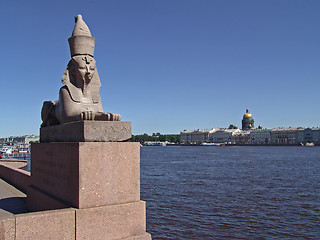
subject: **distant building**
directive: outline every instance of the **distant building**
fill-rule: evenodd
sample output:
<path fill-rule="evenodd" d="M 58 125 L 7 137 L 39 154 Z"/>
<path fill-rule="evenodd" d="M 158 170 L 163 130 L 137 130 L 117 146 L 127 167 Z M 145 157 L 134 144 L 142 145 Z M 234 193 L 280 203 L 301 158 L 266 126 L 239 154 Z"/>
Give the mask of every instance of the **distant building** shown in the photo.
<path fill-rule="evenodd" d="M 10 138 L 0 138 L 0 144 L 4 144 L 10 142 Z"/>
<path fill-rule="evenodd" d="M 250 132 L 252 131 L 248 130 L 242 130 L 235 132 L 232 136 L 232 141 L 230 142 L 237 144 L 249 144 L 250 142 Z"/>
<path fill-rule="evenodd" d="M 25 135 L 27 136 L 17 137 L 13 137 L 13 142 L 21 143 L 30 144 L 30 142 L 38 142 L 40 140 L 39 136 L 31 135 Z"/>
<path fill-rule="evenodd" d="M 252 130 L 250 134 L 250 142 L 253 144 L 267 144 L 271 142 L 271 130 L 269 129 L 255 129 L 257 130 Z"/>
<path fill-rule="evenodd" d="M 200 144 L 204 142 L 211 142 L 212 138 L 212 133 L 216 131 L 217 131 L 217 129 L 213 129 L 207 130 L 209 129 L 198 129 L 193 131 L 189 130 L 184 130 L 184 131 L 180 133 L 180 140 L 181 144 Z"/>
<path fill-rule="evenodd" d="M 312 143 L 319 144 L 320 142 L 320 129 L 318 128 L 309 128 L 303 129 L 305 128 L 299 128 L 297 132 L 297 143 Z"/>
<path fill-rule="evenodd" d="M 3 143 L 8 144 L 20 143 L 25 144 L 30 144 L 30 142 L 38 142 L 40 140 L 39 136 L 31 135 L 25 135 L 27 136 L 14 137 L 0 138 L 0 143 L 5 144 Z"/>
<path fill-rule="evenodd" d="M 233 141 L 233 135 L 237 133 L 239 133 L 242 131 L 239 129 L 222 129 L 215 131 L 212 135 L 212 142 L 217 143 L 228 143 Z"/>
<path fill-rule="evenodd" d="M 320 143 L 320 128 L 313 128 L 312 130 L 312 134 L 313 142 L 319 145 Z"/>
<path fill-rule="evenodd" d="M 181 144 L 185 144 L 189 143 L 191 139 L 191 135 L 192 131 L 190 130 L 185 130 L 181 132 L 180 133 L 180 142 Z"/>
<path fill-rule="evenodd" d="M 277 128 L 271 130 L 271 143 L 276 144 L 294 144 L 298 143 L 297 140 L 297 136 L 298 128 Z"/>
<path fill-rule="evenodd" d="M 25 135 L 27 136 L 18 137 L 14 137 L 0 138 L 0 143 L 3 144 L 13 144 L 17 143 L 26 144 L 30 144 L 30 142 L 38 142 L 40 140 L 39 136 L 31 135 Z"/>
<path fill-rule="evenodd" d="M 254 118 L 253 120 L 252 115 L 253 114 L 249 113 L 249 111 L 247 107 L 246 112 L 243 116 L 242 123 L 242 130 L 247 130 L 254 129 Z"/>
<path fill-rule="evenodd" d="M 228 128 L 219 129 L 215 128 L 208 130 L 209 129 L 186 130 L 180 133 L 180 142 L 183 144 L 191 144 L 212 143 L 244 144 L 277 144 L 282 145 L 304 143 L 313 143 L 320 146 L 320 128 L 285 128 L 265 129 L 264 130 L 260 124 L 255 130 L 254 125 L 254 120 L 251 113 L 246 108 L 246 112 L 243 116 L 242 121 L 242 129 L 237 129 L 237 125 L 230 124 Z"/>

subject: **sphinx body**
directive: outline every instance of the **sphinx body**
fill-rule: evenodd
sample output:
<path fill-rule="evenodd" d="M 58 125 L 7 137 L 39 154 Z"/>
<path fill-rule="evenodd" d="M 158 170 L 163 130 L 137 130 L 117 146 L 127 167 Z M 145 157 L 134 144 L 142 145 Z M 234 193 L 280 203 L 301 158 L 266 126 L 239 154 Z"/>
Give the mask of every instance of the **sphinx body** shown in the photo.
<path fill-rule="evenodd" d="M 82 120 L 115 121 L 121 121 L 121 115 L 114 113 L 107 113 L 103 112 L 99 91 L 101 84 L 96 67 L 96 63 L 93 57 L 94 45 L 94 38 L 92 38 L 89 29 L 83 21 L 81 15 L 76 16 L 76 25 L 71 38 L 69 38 L 70 49 L 72 58 L 69 62 L 63 76 L 62 81 L 64 86 L 60 88 L 59 95 L 59 100 L 55 101 L 48 101 L 44 102 L 41 114 L 42 120 L 42 127 L 50 126 L 70 122 Z"/>

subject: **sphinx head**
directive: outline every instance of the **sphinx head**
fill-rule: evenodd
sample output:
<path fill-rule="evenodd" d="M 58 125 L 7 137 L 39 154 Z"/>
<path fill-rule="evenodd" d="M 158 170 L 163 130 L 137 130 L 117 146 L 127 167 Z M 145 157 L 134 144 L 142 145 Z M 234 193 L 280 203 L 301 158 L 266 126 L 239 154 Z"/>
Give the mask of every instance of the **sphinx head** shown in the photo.
<path fill-rule="evenodd" d="M 96 63 L 93 57 L 92 57 L 88 55 L 76 55 L 78 56 L 73 56 L 70 62 L 68 67 L 71 74 L 74 81 L 74 84 L 78 85 L 81 84 L 81 85 L 86 84 L 86 85 L 90 83 L 93 78 L 96 68 Z"/>

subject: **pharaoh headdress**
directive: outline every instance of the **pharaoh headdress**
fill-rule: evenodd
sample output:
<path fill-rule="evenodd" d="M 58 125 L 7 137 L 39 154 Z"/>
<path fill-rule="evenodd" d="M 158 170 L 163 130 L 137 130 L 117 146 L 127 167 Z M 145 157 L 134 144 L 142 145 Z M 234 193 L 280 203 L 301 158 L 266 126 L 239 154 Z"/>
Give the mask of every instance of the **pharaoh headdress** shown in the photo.
<path fill-rule="evenodd" d="M 85 55 L 94 56 L 95 39 L 91 36 L 91 32 L 86 24 L 83 20 L 81 15 L 77 15 L 75 18 L 75 26 L 72 35 L 68 40 L 70 48 L 71 57 L 82 55 L 85 57 Z M 70 80 L 69 65 L 72 59 L 68 64 L 66 69 L 62 78 L 62 83 L 67 86 L 70 93 L 72 99 L 76 102 L 81 102 L 81 98 L 79 94 L 79 90 Z M 92 94 L 92 99 L 94 103 L 98 103 L 100 100 L 99 90 L 101 86 L 100 80 L 98 75 L 97 68 L 96 68 L 92 79 L 90 83 L 90 87 Z"/>

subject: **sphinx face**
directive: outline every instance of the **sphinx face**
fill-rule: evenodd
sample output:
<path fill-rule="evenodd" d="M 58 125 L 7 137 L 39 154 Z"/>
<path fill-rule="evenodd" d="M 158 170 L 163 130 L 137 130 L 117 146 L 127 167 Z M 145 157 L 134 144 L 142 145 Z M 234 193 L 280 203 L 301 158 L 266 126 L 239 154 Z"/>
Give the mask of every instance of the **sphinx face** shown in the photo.
<path fill-rule="evenodd" d="M 74 75 L 78 82 L 79 81 L 80 81 L 85 84 L 89 84 L 94 74 L 96 66 L 95 61 L 92 56 L 87 55 L 85 56 L 82 55 L 78 56 L 74 56 L 73 58 L 74 68 L 74 72 L 73 70 Z"/>

